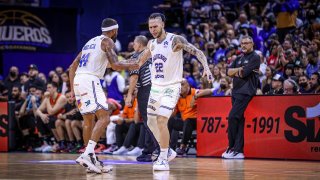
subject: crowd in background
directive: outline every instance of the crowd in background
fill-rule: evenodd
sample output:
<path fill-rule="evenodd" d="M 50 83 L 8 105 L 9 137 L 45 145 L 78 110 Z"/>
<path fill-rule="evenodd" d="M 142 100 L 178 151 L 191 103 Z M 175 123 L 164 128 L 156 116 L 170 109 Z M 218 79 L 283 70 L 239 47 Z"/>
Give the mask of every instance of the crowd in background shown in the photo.
<path fill-rule="evenodd" d="M 198 96 L 229 96 L 232 92 L 232 79 L 226 76 L 226 69 L 231 62 L 241 55 L 240 40 L 242 36 L 248 35 L 253 38 L 255 51 L 260 55 L 260 88 L 256 95 L 311 94 L 320 94 L 320 5 L 318 1 L 299 0 L 257 1 L 240 1 L 240 6 L 237 1 L 201 0 L 185 0 L 181 2 L 177 1 L 167 1 L 153 8 L 166 14 L 168 21 L 166 29 L 183 36 L 192 44 L 203 51 L 207 57 L 208 63 L 214 77 L 213 83 L 207 82 L 206 78 L 202 78 L 202 68 L 195 57 L 187 53 L 184 54 L 184 70 L 183 75 L 187 83 L 182 98 L 186 98 L 186 101 L 180 103 L 194 103 Z M 0 101 L 14 101 L 17 145 L 17 150 L 49 152 L 78 152 L 83 149 L 82 128 L 82 117 L 77 109 L 78 105 L 71 96 L 68 71 L 58 66 L 47 75 L 40 72 L 36 64 L 30 64 L 28 72 L 19 72 L 18 68 L 14 66 L 10 68 L 9 74 L 4 78 L 0 77 Z M 143 126 L 135 106 L 129 108 L 123 103 L 127 93 L 128 73 L 115 71 L 108 69 L 102 84 L 108 94 L 109 104 L 113 105 L 111 122 L 107 129 L 106 135 L 98 145 L 96 151 L 101 152 L 118 154 L 139 155 L 143 147 L 143 131 L 140 131 Z M 129 43 L 126 52 L 118 52 L 119 60 L 129 58 L 134 52 L 133 43 Z M 178 116 L 185 121 L 183 109 Z M 193 100 L 187 97 L 189 91 L 193 93 Z M 183 142 L 181 148 L 185 148 L 187 142 Z M 196 128 L 193 124 L 191 132 Z M 47 97 L 48 103 L 43 102 Z M 169 125 L 176 121 L 174 118 Z M 195 106 L 191 107 L 195 112 Z M 170 130 L 176 128 L 170 126 Z"/>

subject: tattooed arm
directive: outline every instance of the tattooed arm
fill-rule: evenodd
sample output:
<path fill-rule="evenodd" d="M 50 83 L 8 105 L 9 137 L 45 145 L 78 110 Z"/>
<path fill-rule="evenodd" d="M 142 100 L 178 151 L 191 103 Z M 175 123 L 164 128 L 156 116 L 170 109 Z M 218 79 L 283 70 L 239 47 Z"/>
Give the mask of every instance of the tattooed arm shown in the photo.
<path fill-rule="evenodd" d="M 107 58 L 110 64 L 112 69 L 117 70 L 131 70 L 138 69 L 138 64 L 134 62 L 132 62 L 118 61 L 118 57 L 114 50 L 115 45 L 113 41 L 109 38 L 104 38 L 106 39 L 103 39 L 101 44 L 101 48 L 105 53 L 106 51 Z"/>
<path fill-rule="evenodd" d="M 150 57 L 151 59 L 151 49 L 150 51 L 151 39 L 148 43 L 147 48 L 140 54 L 138 58 L 139 62 L 139 67 L 141 67 Z"/>
<path fill-rule="evenodd" d="M 182 50 L 182 49 L 193 55 L 195 55 L 200 62 L 204 68 L 204 72 L 203 76 L 207 75 L 207 78 L 209 82 L 212 82 L 212 75 L 210 70 L 208 66 L 207 59 L 203 52 L 188 42 L 184 37 L 177 35 L 176 35 L 173 40 L 173 45 L 172 43 L 173 51 L 176 52 Z"/>

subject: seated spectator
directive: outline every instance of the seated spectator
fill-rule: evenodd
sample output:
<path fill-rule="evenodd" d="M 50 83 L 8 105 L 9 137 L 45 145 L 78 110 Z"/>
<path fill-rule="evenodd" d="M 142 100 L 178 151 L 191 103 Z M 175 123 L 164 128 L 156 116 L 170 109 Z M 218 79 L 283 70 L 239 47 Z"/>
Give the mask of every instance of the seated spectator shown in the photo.
<path fill-rule="evenodd" d="M 214 88 L 210 89 L 204 89 L 200 91 L 202 92 L 200 92 L 194 96 L 197 98 L 199 95 L 200 97 L 205 96 L 226 96 L 226 92 L 230 89 L 230 78 L 226 77 L 224 77 L 220 79 L 219 88 L 215 89 Z"/>
<path fill-rule="evenodd" d="M 177 144 L 177 137 L 173 135 L 173 130 L 178 131 L 183 131 L 183 135 L 182 142 L 180 146 L 176 151 L 178 155 L 186 155 L 186 153 L 189 141 L 192 135 L 192 131 L 197 129 L 196 128 L 197 106 L 196 107 L 195 99 L 202 96 L 201 94 L 202 90 L 198 90 L 194 88 L 191 88 L 186 79 L 184 79 L 181 83 L 181 89 L 180 98 L 178 101 L 175 112 L 170 119 L 168 123 L 168 128 L 171 135 L 170 146 L 173 149 L 175 149 Z M 177 112 L 180 112 L 181 116 L 181 118 L 174 117 Z"/>
<path fill-rule="evenodd" d="M 300 85 L 299 93 L 302 94 L 309 94 L 314 92 L 314 90 L 312 88 L 310 82 L 309 84 L 310 79 L 305 75 L 303 75 L 299 77 L 298 81 L 299 87 Z"/>
<path fill-rule="evenodd" d="M 288 79 L 289 78 L 293 79 L 292 76 L 294 76 L 294 64 L 289 63 L 289 64 L 286 65 L 284 69 L 284 74 L 283 75 L 284 79 Z"/>
<path fill-rule="evenodd" d="M 83 142 L 81 134 L 82 128 L 82 122 L 83 118 L 76 105 L 76 103 L 75 98 L 71 96 L 71 92 L 67 90 L 66 95 L 67 103 L 64 108 L 66 113 L 62 113 L 58 114 L 57 118 L 58 118 L 55 123 L 56 128 L 60 138 L 59 150 L 62 152 L 76 152 L 83 146 Z M 65 135 L 67 135 L 67 139 L 66 137 Z"/>
<path fill-rule="evenodd" d="M 317 72 L 320 70 L 320 58 L 319 58 L 317 53 L 315 52 L 309 52 L 307 55 L 308 63 L 306 69 L 306 75 L 309 77 L 311 77 L 312 73 Z"/>
<path fill-rule="evenodd" d="M 61 145 L 61 141 L 62 135 L 57 133 L 55 125 L 55 121 L 57 120 L 57 115 L 64 112 L 64 107 L 67 102 L 66 97 L 58 92 L 58 86 L 57 84 L 53 82 L 49 82 L 47 85 L 47 92 L 45 92 L 44 97 L 44 98 L 36 112 L 37 114 L 37 127 L 41 134 L 44 140 L 44 142 L 46 146 L 45 150 L 43 148 L 42 151 L 55 151 L 54 150 L 52 146 L 53 144 L 54 143 L 50 142 L 50 136 L 52 132 L 56 141 L 60 143 Z"/>
<path fill-rule="evenodd" d="M 43 92 L 41 89 L 37 89 L 33 86 L 29 86 L 28 94 L 26 99 L 19 110 L 19 118 L 17 119 L 18 127 L 21 132 L 22 142 L 17 144 L 20 145 L 23 150 L 29 150 L 29 148 L 34 148 L 40 146 L 35 141 L 38 137 L 35 132 L 36 132 L 36 111 L 37 109 L 40 105 L 43 94 Z"/>
<path fill-rule="evenodd" d="M 310 79 L 310 84 L 314 94 L 315 92 L 316 94 L 320 93 L 320 74 L 318 73 L 313 73 Z"/>
<path fill-rule="evenodd" d="M 299 87 L 295 81 L 291 79 L 288 79 L 284 81 L 284 90 L 283 94 L 288 95 L 292 95 L 299 94 Z"/>
<path fill-rule="evenodd" d="M 274 74 L 272 81 L 271 86 L 272 84 L 272 89 L 266 94 L 270 95 L 278 95 L 283 94 L 283 83 L 284 79 L 280 74 L 276 74 L 275 76 Z"/>
<path fill-rule="evenodd" d="M 267 66 L 266 69 L 266 79 L 262 80 L 262 92 L 263 94 L 267 94 L 271 89 L 272 88 L 271 85 L 272 80 L 274 71 L 270 66 Z"/>
<path fill-rule="evenodd" d="M 294 66 L 294 76 L 297 77 L 301 77 L 299 76 L 304 75 L 304 69 L 300 61 L 298 62 L 296 62 Z"/>
<path fill-rule="evenodd" d="M 123 98 L 123 94 L 125 87 L 125 81 L 124 79 L 119 72 L 111 69 L 107 69 L 107 74 L 105 77 L 103 85 L 108 91 L 108 98 L 111 98 L 117 101 L 121 104 L 124 104 Z"/>
<path fill-rule="evenodd" d="M 139 156 L 142 152 L 144 145 L 144 139 L 139 138 L 140 133 L 140 129 L 144 129 L 142 123 L 135 123 L 135 115 L 137 107 L 137 99 L 135 99 L 132 105 L 132 107 L 125 106 L 122 113 L 117 119 L 113 119 L 112 122 L 117 124 L 116 127 L 116 137 L 117 145 L 119 148 L 118 150 L 113 152 L 112 154 L 114 155 L 118 155 L 131 154 L 129 150 L 132 145 L 138 147 L 133 150 L 137 153 L 131 155 L 134 155 Z M 126 94 L 125 97 L 123 98 L 126 98 Z M 143 136 L 144 138 L 144 133 Z"/>

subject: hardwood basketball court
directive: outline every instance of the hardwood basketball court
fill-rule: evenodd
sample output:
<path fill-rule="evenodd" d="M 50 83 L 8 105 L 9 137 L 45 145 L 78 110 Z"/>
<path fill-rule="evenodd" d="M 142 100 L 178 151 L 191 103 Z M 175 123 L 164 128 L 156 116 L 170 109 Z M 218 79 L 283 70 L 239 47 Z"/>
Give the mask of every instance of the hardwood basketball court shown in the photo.
<path fill-rule="evenodd" d="M 76 164 L 74 160 L 77 158 L 78 154 L 22 153 L 0 153 L 0 179 L 127 179 L 131 180 L 136 179 L 168 179 L 172 180 L 179 179 L 320 179 L 320 163 L 315 161 L 296 161 L 274 160 L 259 160 L 255 159 L 235 160 L 226 160 L 218 158 L 177 158 L 170 163 L 171 172 L 157 172 L 153 173 L 151 163 L 143 163 L 135 161 L 135 157 L 123 156 L 113 156 L 99 155 L 100 159 L 106 164 L 113 166 L 113 172 L 105 174 L 90 174 L 86 173 L 85 169 Z"/>

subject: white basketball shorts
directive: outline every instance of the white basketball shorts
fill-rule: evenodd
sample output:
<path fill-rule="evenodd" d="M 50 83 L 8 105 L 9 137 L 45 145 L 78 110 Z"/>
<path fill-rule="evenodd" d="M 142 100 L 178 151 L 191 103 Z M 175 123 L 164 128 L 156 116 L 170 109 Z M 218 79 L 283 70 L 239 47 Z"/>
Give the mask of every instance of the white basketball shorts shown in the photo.
<path fill-rule="evenodd" d="M 148 116 L 156 116 L 160 115 L 165 117 L 170 118 L 170 117 L 176 106 L 177 102 L 180 97 L 180 94 L 181 84 L 179 83 L 176 84 L 164 86 L 152 85 L 150 92 L 150 94 L 147 108 Z"/>
<path fill-rule="evenodd" d="M 104 92 L 99 78 L 93 75 L 85 74 L 77 74 L 74 79 L 74 91 L 77 104 L 79 110 L 82 115 L 95 113 L 97 110 L 101 109 L 108 110 L 108 106 L 106 96 Z"/>

